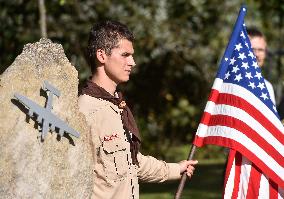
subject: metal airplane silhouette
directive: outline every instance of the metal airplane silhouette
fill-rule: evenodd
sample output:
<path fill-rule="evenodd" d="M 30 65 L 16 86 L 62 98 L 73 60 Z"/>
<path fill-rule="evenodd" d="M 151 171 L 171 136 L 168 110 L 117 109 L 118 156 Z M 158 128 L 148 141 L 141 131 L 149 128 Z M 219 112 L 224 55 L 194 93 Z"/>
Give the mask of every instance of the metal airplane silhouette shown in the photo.
<path fill-rule="evenodd" d="M 69 126 L 62 120 L 52 113 L 51 111 L 53 107 L 52 105 L 53 99 L 53 95 L 60 96 L 60 91 L 54 87 L 46 81 L 44 81 L 44 84 L 42 88 L 44 91 L 48 92 L 48 96 L 45 108 L 40 106 L 31 100 L 26 97 L 19 94 L 15 93 L 14 97 L 26 107 L 28 108 L 28 114 L 31 118 L 35 114 L 37 117 L 36 121 L 40 124 L 42 124 L 41 138 L 43 141 L 50 129 L 52 130 L 50 131 L 55 131 L 55 127 L 59 129 L 59 135 L 62 137 L 64 133 L 65 132 L 70 134 L 78 138 L 80 134 Z"/>

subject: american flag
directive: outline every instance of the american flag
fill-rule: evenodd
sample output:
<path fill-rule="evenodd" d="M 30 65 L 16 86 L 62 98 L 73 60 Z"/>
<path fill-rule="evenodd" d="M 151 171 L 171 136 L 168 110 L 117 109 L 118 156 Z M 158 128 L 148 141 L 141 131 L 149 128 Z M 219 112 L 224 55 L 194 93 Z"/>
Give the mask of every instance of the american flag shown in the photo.
<path fill-rule="evenodd" d="M 213 144 L 230 148 L 225 181 L 224 198 L 259 198 L 263 199 L 270 198 L 284 198 L 284 128 L 280 120 L 274 104 L 271 99 L 254 54 L 253 53 L 244 22 L 244 18 L 246 13 L 246 8 L 242 6 L 227 48 L 221 61 L 219 69 L 215 80 L 202 118 L 197 131 L 193 144 L 200 147 L 207 144 Z"/>

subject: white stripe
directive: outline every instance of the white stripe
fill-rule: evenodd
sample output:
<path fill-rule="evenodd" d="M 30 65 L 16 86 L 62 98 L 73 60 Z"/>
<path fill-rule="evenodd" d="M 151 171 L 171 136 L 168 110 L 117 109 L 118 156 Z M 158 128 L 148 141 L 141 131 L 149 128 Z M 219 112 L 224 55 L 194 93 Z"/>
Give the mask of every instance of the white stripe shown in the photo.
<path fill-rule="evenodd" d="M 229 176 L 227 182 L 225 186 L 224 197 L 224 199 L 231 199 L 233 192 L 234 187 L 235 171 L 235 158 L 234 158 L 232 166 L 230 171 L 229 172 Z"/>
<path fill-rule="evenodd" d="M 221 88 L 223 83 L 223 79 L 218 78 L 217 77 L 214 81 L 212 88 L 212 89 L 219 90 L 221 89 L 219 88 Z"/>
<path fill-rule="evenodd" d="M 260 122 L 256 120 L 252 117 L 246 112 L 239 108 L 227 105 L 216 105 L 213 112 L 210 114 L 215 115 L 227 115 L 235 118 L 246 123 L 248 123 L 249 120 L 249 124 L 248 125 L 257 132 L 260 136 L 266 140 L 268 140 L 270 145 L 274 147 L 283 157 L 284 155 L 284 146 L 283 144 L 279 142 L 279 140 L 272 135 L 266 128 L 264 128 Z"/>
<path fill-rule="evenodd" d="M 251 166 L 251 161 L 249 161 L 246 157 L 242 156 L 241 172 L 240 177 L 239 190 L 237 199 L 245 199 L 247 195 L 248 185 L 250 176 Z"/>
<path fill-rule="evenodd" d="M 226 93 L 235 95 L 245 100 L 249 99 L 249 101 L 248 102 L 253 105 L 256 109 L 263 113 L 264 116 L 272 123 L 283 133 L 284 133 L 284 128 L 281 122 L 271 110 L 260 100 L 253 94 L 246 89 L 240 86 L 234 84 L 228 83 L 223 83 L 222 88 L 218 91 L 221 93 Z"/>
<path fill-rule="evenodd" d="M 204 112 L 211 113 L 213 112 L 214 108 L 216 105 L 214 102 L 210 101 L 208 101 L 205 108 Z"/>
<path fill-rule="evenodd" d="M 261 161 L 265 163 L 269 163 L 269 168 L 272 170 L 284 181 L 284 177 L 283 172 L 284 174 L 284 168 L 281 166 L 270 156 L 260 147 L 241 132 L 229 127 L 223 126 L 210 126 L 209 128 L 208 126 L 207 136 L 218 136 L 228 138 L 234 140 L 239 143 L 246 143 L 245 147 L 254 154 L 257 154 L 257 156 Z"/>
<path fill-rule="evenodd" d="M 258 198 L 261 199 L 269 199 L 269 181 L 267 177 L 263 174 L 262 174 L 260 179 L 259 194 Z"/>
<path fill-rule="evenodd" d="M 200 123 L 197 130 L 196 135 L 200 136 L 201 137 L 206 137 L 207 136 L 208 126 L 201 123 Z"/>

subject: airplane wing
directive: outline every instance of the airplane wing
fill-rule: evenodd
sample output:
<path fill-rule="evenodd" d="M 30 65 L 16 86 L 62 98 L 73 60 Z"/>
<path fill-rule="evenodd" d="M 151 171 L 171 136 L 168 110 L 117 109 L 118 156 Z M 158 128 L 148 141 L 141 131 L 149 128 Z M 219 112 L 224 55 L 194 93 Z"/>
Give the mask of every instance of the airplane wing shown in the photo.
<path fill-rule="evenodd" d="M 35 112 L 39 117 L 40 118 L 42 118 L 40 113 L 44 111 L 41 109 L 45 109 L 44 108 L 40 106 L 31 100 L 26 97 L 16 93 L 15 95 L 14 95 L 17 100 L 18 98 L 18 102 L 19 101 L 25 106 L 29 109 L 29 110 L 28 114 L 31 118 Z M 41 121 L 37 121 L 40 123 L 41 123 Z"/>
<path fill-rule="evenodd" d="M 54 116 L 53 120 L 51 121 L 49 121 L 49 123 L 51 126 L 55 126 L 55 127 L 59 128 L 59 132 L 60 136 L 63 136 L 63 133 L 66 132 L 78 138 L 80 135 L 80 134 L 68 125 L 62 120 L 60 119 L 50 112 L 50 114 Z"/>
<path fill-rule="evenodd" d="M 31 100 L 26 97 L 16 93 L 14 96 L 24 105 L 29 109 L 28 115 L 31 117 L 35 114 L 37 115 L 37 122 L 41 123 L 43 126 L 42 138 L 44 138 L 47 133 L 49 129 L 49 126 L 51 126 L 51 130 L 54 131 L 56 126 L 59 130 L 60 137 L 61 135 L 62 137 L 64 132 L 68 133 L 78 138 L 80 135 L 78 132 L 73 129 L 62 120 L 60 119 L 50 111 L 40 106 Z"/>

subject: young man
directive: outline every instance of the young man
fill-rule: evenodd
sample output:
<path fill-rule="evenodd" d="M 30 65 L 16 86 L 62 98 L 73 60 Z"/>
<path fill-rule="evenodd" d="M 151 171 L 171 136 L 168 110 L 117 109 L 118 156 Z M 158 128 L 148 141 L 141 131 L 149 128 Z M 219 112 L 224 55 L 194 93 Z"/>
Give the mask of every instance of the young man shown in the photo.
<path fill-rule="evenodd" d="M 94 25 L 90 32 L 88 47 L 88 55 L 93 77 L 87 82 L 87 86 L 82 90 L 82 94 L 79 98 L 79 105 L 80 111 L 84 114 L 89 125 L 93 143 L 94 165 L 94 194 L 93 198 L 100 199 L 135 199 L 139 198 L 139 187 L 138 180 L 149 182 L 162 182 L 168 180 L 179 179 L 182 173 L 185 171 L 190 178 L 193 174 L 194 166 L 198 161 L 183 161 L 179 163 L 168 163 L 156 159 L 150 156 L 144 156 L 139 151 L 141 140 L 133 115 L 123 99 L 121 93 L 117 92 L 116 88 L 118 84 L 128 81 L 132 68 L 136 65 L 133 56 L 134 51 L 132 43 L 134 39 L 133 35 L 126 26 L 118 22 L 112 21 L 105 21 Z"/>
<path fill-rule="evenodd" d="M 249 38 L 250 38 L 251 46 L 253 50 L 257 60 L 259 67 L 263 67 L 264 66 L 265 58 L 266 58 L 267 46 L 266 40 L 264 36 L 258 29 L 252 28 L 248 28 L 247 31 Z M 272 85 L 268 80 L 264 79 L 267 88 L 271 99 L 274 104 L 275 106 L 276 104 L 274 90 Z"/>

